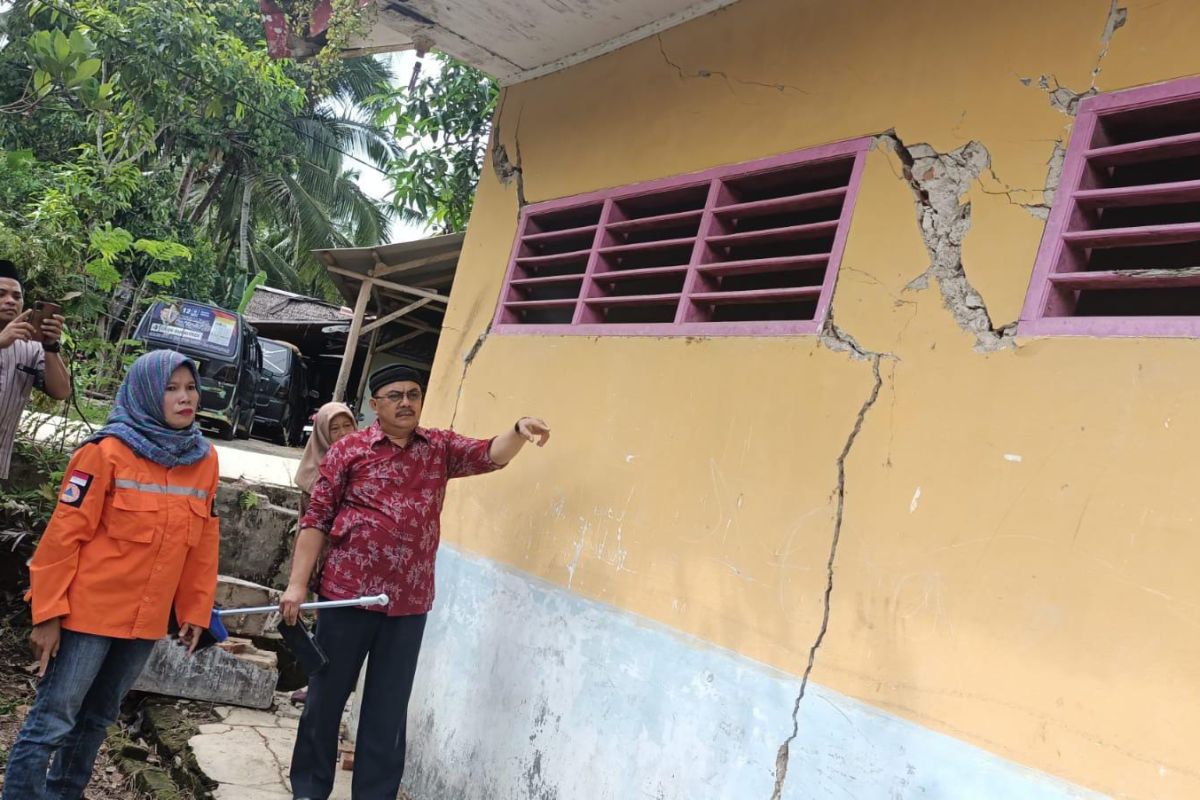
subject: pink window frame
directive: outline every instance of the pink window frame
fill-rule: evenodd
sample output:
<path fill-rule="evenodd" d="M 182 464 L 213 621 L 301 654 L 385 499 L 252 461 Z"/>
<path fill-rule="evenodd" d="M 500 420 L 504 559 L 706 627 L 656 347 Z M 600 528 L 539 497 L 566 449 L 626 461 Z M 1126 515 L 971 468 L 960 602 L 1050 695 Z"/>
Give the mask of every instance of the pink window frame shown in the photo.
<path fill-rule="evenodd" d="M 818 333 L 826 320 L 865 164 L 865 154 L 874 138 L 868 136 L 819 146 L 762 159 L 531 204 L 523 209 L 494 314 L 492 332 L 498 334 L 526 335 L 642 336 L 749 336 L 810 335 Z M 684 295 L 697 279 L 697 268 L 707 231 L 713 222 L 719 179 L 728 179 L 848 155 L 855 157 L 813 320 L 725 322 L 597 323 L 519 324 L 502 322 L 504 300 L 516 267 L 516 260 L 531 215 L 597 203 L 604 203 L 597 229 L 597 242 L 602 233 L 613 202 L 662 190 L 710 184 L 710 190 L 704 207 L 684 282 Z M 586 293 L 590 276 L 598 257 L 594 241 L 580 292 L 581 297 Z"/>
<path fill-rule="evenodd" d="M 1051 288 L 1049 278 L 1060 260 L 1064 244 L 1062 236 L 1075 205 L 1075 199 L 1086 164 L 1084 154 L 1088 150 L 1100 118 L 1108 114 L 1151 107 L 1172 101 L 1186 101 L 1200 97 L 1200 76 L 1088 97 L 1080 102 L 1068 145 L 1065 161 L 1054 203 L 1046 224 L 1018 325 L 1017 334 L 1025 336 L 1200 337 L 1200 316 L 1122 317 L 1043 317 Z"/>

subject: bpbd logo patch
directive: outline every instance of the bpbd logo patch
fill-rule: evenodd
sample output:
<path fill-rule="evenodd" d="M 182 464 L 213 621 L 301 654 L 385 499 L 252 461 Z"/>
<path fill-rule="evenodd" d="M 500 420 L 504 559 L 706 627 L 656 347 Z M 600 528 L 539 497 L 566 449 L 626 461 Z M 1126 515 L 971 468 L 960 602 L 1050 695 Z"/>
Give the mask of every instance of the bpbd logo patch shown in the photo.
<path fill-rule="evenodd" d="M 79 470 L 73 470 L 69 475 L 60 498 L 60 503 L 66 505 L 79 508 L 84 500 L 94 479 L 92 475 Z"/>

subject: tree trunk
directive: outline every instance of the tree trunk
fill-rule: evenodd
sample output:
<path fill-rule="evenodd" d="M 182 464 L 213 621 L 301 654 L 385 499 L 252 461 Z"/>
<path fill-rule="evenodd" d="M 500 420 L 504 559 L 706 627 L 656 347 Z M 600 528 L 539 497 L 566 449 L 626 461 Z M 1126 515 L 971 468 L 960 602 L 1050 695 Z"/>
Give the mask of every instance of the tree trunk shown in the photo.
<path fill-rule="evenodd" d="M 116 392 L 110 392 L 108 384 L 111 376 L 117 376 L 117 384 L 122 372 L 123 359 L 127 349 L 125 343 L 131 334 L 133 327 L 140 318 L 140 305 L 145 293 L 147 283 L 144 279 L 136 288 L 133 294 L 126 317 L 121 329 L 111 361 L 103 361 L 96 382 L 97 387 L 112 397 Z"/>
<path fill-rule="evenodd" d="M 195 177 L 196 171 L 192 163 L 190 161 L 185 169 L 178 193 L 178 199 L 177 220 L 182 222 L 185 212 L 187 199 L 191 192 Z"/>
<path fill-rule="evenodd" d="M 233 171 L 236 160 L 236 156 L 223 160 L 220 170 L 214 178 L 201 202 L 190 216 L 190 221 L 194 224 L 199 222 L 219 193 L 229 175 Z"/>
<path fill-rule="evenodd" d="M 242 274 L 249 280 L 249 240 L 250 214 L 252 187 L 252 183 L 248 179 L 244 181 L 241 205 L 241 212 L 239 228 L 239 268 Z"/>

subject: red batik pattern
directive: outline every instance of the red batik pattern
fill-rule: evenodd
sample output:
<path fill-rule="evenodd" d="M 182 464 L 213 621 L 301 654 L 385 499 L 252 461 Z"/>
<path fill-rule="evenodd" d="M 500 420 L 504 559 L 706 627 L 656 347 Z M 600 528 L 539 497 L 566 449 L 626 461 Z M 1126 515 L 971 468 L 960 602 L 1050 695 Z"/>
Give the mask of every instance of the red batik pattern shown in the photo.
<path fill-rule="evenodd" d="M 391 599 L 385 610 L 391 616 L 422 614 L 431 610 L 435 592 L 434 578 L 436 554 L 440 539 L 440 516 L 449 479 L 491 472 L 499 468 L 489 457 L 491 440 L 472 439 L 446 430 L 418 428 L 404 447 L 392 443 L 377 424 L 335 442 L 323 462 L 300 528 L 315 528 L 329 534 L 329 549 L 320 579 L 320 594 L 333 600 L 383 593 Z"/>

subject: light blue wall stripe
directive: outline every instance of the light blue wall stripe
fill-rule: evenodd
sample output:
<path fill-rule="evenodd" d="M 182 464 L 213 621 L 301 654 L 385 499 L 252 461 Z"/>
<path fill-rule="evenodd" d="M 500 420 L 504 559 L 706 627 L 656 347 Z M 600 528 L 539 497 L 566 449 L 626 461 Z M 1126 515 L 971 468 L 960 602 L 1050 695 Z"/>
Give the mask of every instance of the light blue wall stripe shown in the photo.
<path fill-rule="evenodd" d="M 770 799 L 777 748 L 791 730 L 791 711 L 798 685 L 795 678 L 649 621 L 443 546 L 438 563 L 438 597 L 428 625 L 410 712 L 408 769 L 404 783 L 416 800 L 637 800 Z M 865 799 L 1046 800 L 1100 796 L 812 684 L 800 711 L 801 734 L 792 747 L 785 800 Z"/>

